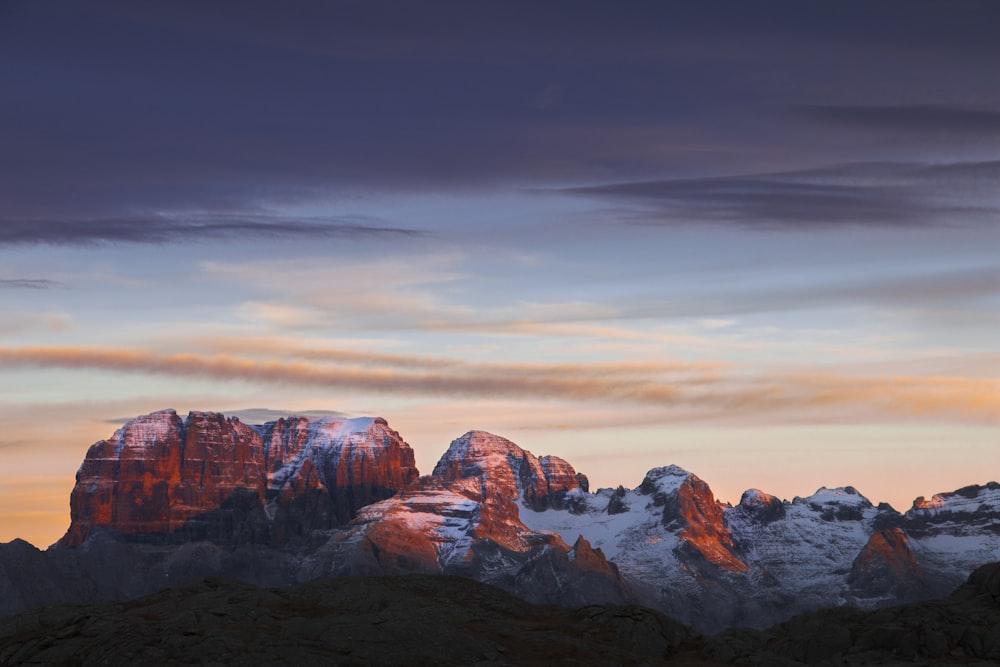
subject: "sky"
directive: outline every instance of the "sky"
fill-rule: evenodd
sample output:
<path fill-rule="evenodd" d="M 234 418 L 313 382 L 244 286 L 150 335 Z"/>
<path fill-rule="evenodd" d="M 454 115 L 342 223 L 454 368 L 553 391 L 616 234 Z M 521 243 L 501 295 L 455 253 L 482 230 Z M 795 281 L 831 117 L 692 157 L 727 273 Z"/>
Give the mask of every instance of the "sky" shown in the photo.
<path fill-rule="evenodd" d="M 734 503 L 752 486 L 787 499 L 844 484 L 905 511 L 915 498 L 1000 478 L 1000 4 L 989 0 L 670 2 L 346 2 L 5 0 L 0 12 L 0 542 L 21 536 L 44 549 L 69 526 L 69 493 L 86 450 L 130 417 L 165 408 L 220 411 L 258 423 L 288 413 L 383 416 L 414 448 L 420 470 L 428 474 L 451 440 L 474 428 L 505 436 L 531 452 L 565 457 L 597 487 L 638 485 L 651 467 L 677 463 L 707 481 L 721 501 Z"/>

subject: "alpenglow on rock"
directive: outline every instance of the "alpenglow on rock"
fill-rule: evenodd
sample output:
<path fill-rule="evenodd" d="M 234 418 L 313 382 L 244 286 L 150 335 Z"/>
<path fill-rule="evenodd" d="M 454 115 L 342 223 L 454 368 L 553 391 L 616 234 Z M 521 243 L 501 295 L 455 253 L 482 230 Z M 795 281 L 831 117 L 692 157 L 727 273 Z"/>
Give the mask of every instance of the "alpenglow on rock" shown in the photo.
<path fill-rule="evenodd" d="M 142 541 L 186 541 L 204 539 L 240 542 L 281 542 L 315 529 L 326 529 L 347 523 L 361 507 L 394 494 L 418 477 L 411 448 L 382 418 L 347 419 L 288 417 L 256 427 L 218 413 L 192 412 L 184 420 L 171 409 L 128 420 L 111 438 L 93 444 L 80 468 L 71 498 L 71 526 L 58 544 L 63 547 L 79 545 L 97 528 Z"/>
<path fill-rule="evenodd" d="M 593 549 L 583 536 L 575 536 L 572 547 L 557 534 L 532 530 L 521 521 L 518 513 L 557 507 L 569 510 L 586 496 L 586 478 L 559 457 L 537 457 L 504 438 L 481 431 L 472 431 L 452 442 L 430 476 L 422 478 L 398 495 L 362 509 L 347 531 L 331 540 L 335 573 L 349 575 L 405 574 L 410 572 L 456 574 L 497 585 L 529 601 L 561 604 L 624 603 L 631 600 L 618 568 L 607 561 L 600 549 Z"/>
<path fill-rule="evenodd" d="M 448 483 L 464 479 L 478 480 L 484 495 L 501 494 L 510 499 L 520 497 L 525 505 L 539 511 L 551 508 L 564 509 L 575 492 L 588 492 L 589 484 L 586 476 L 576 472 L 568 462 L 556 456 L 537 457 L 504 438 L 482 431 L 471 431 L 454 441 L 436 465 L 432 475 L 443 482 Z"/>

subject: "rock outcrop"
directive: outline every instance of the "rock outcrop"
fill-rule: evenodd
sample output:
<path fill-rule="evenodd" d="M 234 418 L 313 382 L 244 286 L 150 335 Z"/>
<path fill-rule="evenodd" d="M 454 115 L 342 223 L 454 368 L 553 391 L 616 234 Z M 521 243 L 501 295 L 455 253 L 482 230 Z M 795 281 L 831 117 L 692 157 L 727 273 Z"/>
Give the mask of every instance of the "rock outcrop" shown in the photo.
<path fill-rule="evenodd" d="M 418 477 L 411 448 L 381 419 L 343 419 L 293 417 L 255 427 L 217 413 L 192 412 L 183 420 L 171 409 L 131 419 L 109 439 L 93 444 L 78 472 L 71 498 L 71 526 L 58 544 L 62 548 L 81 544 L 98 528 L 137 540 L 185 542 L 204 539 L 243 543 L 281 542 L 315 529 L 326 529 L 345 524 L 361 507 L 396 493 Z"/>
<path fill-rule="evenodd" d="M 471 431 L 453 441 L 436 466 L 431 475 L 446 484 L 462 480 L 479 480 L 483 497 L 498 496 L 511 499 L 520 498 L 527 507 L 540 511 L 550 508 L 561 509 L 567 507 L 567 496 L 576 491 L 588 492 L 589 486 L 586 476 L 576 472 L 568 462 L 556 456 L 538 457 L 504 438 L 482 431 Z"/>
<path fill-rule="evenodd" d="M 341 574 L 393 574 L 409 572 L 433 572 L 462 575 L 499 586 L 531 601 L 567 604 L 590 602 L 627 602 L 631 597 L 618 569 L 581 537 L 571 548 L 557 534 L 529 529 L 520 519 L 520 513 L 557 508 L 567 509 L 586 493 L 586 478 L 561 459 L 549 456 L 538 458 L 504 438 L 475 430 L 453 441 L 429 477 L 422 478 L 398 495 L 362 509 L 347 533 L 333 537 L 330 544 Z"/>
<path fill-rule="evenodd" d="M 669 531 L 678 532 L 687 552 L 696 554 L 712 565 L 731 572 L 746 572 L 749 568 L 738 556 L 735 542 L 731 533 L 724 523 L 723 510 L 708 485 L 698 477 L 676 466 L 650 470 L 639 489 L 652 492 L 654 506 L 663 506 L 662 523 Z"/>
<path fill-rule="evenodd" d="M 859 597 L 891 596 L 895 600 L 903 602 L 919 598 L 926 582 L 923 570 L 917 562 L 905 533 L 899 528 L 882 529 L 872 535 L 854 562 L 847 580 L 849 584 Z"/>
<path fill-rule="evenodd" d="M 784 503 L 778 498 L 757 489 L 751 489 L 744 492 L 739 503 L 733 513 L 740 513 L 750 522 L 761 524 L 765 524 L 785 518 L 786 514 Z"/>

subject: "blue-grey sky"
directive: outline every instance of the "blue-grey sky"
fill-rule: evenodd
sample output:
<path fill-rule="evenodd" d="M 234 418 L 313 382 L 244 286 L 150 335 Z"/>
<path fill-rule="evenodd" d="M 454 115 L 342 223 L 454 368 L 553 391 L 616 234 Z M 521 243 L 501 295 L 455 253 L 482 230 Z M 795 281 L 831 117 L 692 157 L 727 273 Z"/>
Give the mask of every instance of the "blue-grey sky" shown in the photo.
<path fill-rule="evenodd" d="M 1000 477 L 1000 223 L 1000 5 L 990 0 L 879 2 L 286 2 L 8 1 L 0 4 L 0 429 L 0 540 L 20 535 L 48 544 L 65 528 L 72 475 L 90 442 L 111 434 L 110 420 L 163 408 L 245 411 L 321 410 L 385 416 L 415 447 L 420 468 L 428 472 L 451 439 L 472 428 L 493 430 L 538 453 L 561 454 L 601 486 L 638 483 L 649 466 L 679 463 L 707 480 L 724 501 L 753 485 L 785 497 L 846 483 L 902 509 L 915 497 Z"/>

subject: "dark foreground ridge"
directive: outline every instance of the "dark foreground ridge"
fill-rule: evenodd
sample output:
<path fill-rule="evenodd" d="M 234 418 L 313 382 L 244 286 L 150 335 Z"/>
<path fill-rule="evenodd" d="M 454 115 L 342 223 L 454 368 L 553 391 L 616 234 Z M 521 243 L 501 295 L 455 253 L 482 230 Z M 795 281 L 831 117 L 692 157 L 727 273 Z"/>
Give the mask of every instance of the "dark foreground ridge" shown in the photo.
<path fill-rule="evenodd" d="M 705 640 L 703 656 L 719 662 L 780 667 L 806 664 L 827 666 L 896 665 L 960 665 L 995 666 L 1000 664 L 1000 561 L 977 568 L 965 583 L 945 599 L 866 611 L 843 607 L 828 609 L 794 618 L 764 631 L 732 630 Z"/>
<path fill-rule="evenodd" d="M 252 665 L 320 664 L 343 665 L 465 665 L 488 664 L 531 665 L 654 665 L 670 659 L 683 649 L 698 655 L 688 628 L 646 608 L 600 605 L 569 608 L 530 604 L 495 587 L 454 576 L 410 575 L 393 577 L 348 577 L 312 582 L 286 589 L 264 589 L 232 580 L 209 579 L 130 602 L 113 604 L 47 607 L 0 621 L 0 665 L 40 664 L 189 664 Z"/>
<path fill-rule="evenodd" d="M 774 665 L 1000 665 L 1000 562 L 980 567 L 947 599 L 864 612 L 844 607 L 801 616 L 764 631 L 732 631 L 704 638 L 657 612 L 634 606 L 595 605 L 570 608 L 530 604 L 491 586 L 453 576 L 350 577 L 312 582 L 285 589 L 264 589 L 231 580 L 209 579 L 126 603 L 51 606 L 0 620 L 0 665 L 41 664 L 177 664 L 186 663 L 244 665 L 292 664 L 381 665 Z"/>

